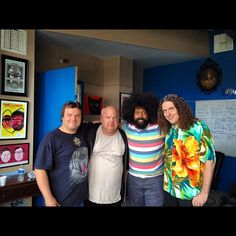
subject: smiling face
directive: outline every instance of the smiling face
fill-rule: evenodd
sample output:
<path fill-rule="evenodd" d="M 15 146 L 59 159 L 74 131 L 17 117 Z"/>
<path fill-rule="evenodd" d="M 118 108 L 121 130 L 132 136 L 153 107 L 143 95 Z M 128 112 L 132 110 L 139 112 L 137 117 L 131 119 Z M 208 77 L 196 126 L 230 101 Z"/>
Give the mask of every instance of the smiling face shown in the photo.
<path fill-rule="evenodd" d="M 21 161 L 24 157 L 24 151 L 22 147 L 18 147 L 20 148 L 15 149 L 14 156 L 16 161 Z"/>
<path fill-rule="evenodd" d="M 15 130 L 21 130 L 23 128 L 24 122 L 24 115 L 22 114 L 18 114 L 12 117 L 12 128 Z"/>
<path fill-rule="evenodd" d="M 4 150 L 2 153 L 1 158 L 2 162 L 7 163 L 11 158 L 11 152 L 8 150 Z"/>
<path fill-rule="evenodd" d="M 172 125 L 177 126 L 178 126 L 179 120 L 179 115 L 177 110 L 174 104 L 170 101 L 165 101 L 167 102 L 163 102 L 162 107 L 163 114 L 166 120 L 172 124 Z"/>
<path fill-rule="evenodd" d="M 79 109 L 76 107 L 74 108 L 70 107 L 66 107 L 64 111 L 64 113 L 62 119 L 62 127 L 61 125 L 62 131 L 63 131 L 67 133 L 71 133 L 72 134 L 76 132 L 81 123 L 81 109 Z"/>
<path fill-rule="evenodd" d="M 149 123 L 148 115 L 145 109 L 141 107 L 136 107 L 134 113 L 134 122 L 136 126 L 140 129 L 145 129 Z"/>

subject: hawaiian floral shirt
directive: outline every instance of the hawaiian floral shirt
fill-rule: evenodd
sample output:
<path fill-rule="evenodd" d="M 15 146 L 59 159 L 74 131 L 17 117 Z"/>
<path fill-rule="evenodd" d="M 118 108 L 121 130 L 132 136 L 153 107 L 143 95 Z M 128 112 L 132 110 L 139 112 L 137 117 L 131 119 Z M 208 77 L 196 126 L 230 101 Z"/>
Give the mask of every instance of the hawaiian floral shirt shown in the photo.
<path fill-rule="evenodd" d="M 215 160 L 216 156 L 215 155 L 214 143 L 209 129 L 205 123 L 197 119 L 189 130 L 185 131 L 172 127 L 166 137 L 165 142 L 165 151 L 164 174 L 164 190 L 170 193 L 174 197 L 186 200 L 190 200 L 200 192 L 201 190 L 203 179 L 203 172 L 206 160 Z"/>

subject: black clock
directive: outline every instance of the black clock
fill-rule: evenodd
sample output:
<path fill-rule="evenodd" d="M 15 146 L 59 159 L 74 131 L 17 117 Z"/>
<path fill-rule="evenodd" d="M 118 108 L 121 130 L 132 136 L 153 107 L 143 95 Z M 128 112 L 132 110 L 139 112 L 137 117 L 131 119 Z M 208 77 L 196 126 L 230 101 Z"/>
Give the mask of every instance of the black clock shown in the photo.
<path fill-rule="evenodd" d="M 222 71 L 218 64 L 215 62 L 210 58 L 208 58 L 205 63 L 201 66 L 199 71 L 197 73 L 197 85 L 202 89 L 200 90 L 206 94 L 210 94 L 215 91 L 218 85 L 221 84 L 222 78 Z"/>

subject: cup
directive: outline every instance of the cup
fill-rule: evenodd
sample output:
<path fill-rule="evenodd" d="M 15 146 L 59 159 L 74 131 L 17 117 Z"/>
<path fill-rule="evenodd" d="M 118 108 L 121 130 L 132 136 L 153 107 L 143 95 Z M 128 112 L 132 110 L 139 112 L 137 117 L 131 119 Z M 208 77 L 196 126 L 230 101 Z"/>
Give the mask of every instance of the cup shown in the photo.
<path fill-rule="evenodd" d="M 0 176 L 0 186 L 5 186 L 6 182 L 7 176 Z"/>

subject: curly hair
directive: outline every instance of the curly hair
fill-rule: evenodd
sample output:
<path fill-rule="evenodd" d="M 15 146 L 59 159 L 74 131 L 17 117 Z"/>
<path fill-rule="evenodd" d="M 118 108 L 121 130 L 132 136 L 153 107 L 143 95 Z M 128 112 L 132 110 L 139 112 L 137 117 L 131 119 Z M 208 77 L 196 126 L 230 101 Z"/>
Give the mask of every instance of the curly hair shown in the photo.
<path fill-rule="evenodd" d="M 161 100 L 160 105 L 158 111 L 158 123 L 163 133 L 166 134 L 168 133 L 171 127 L 172 126 L 170 122 L 167 121 L 163 113 L 162 109 L 162 105 L 163 103 L 168 101 L 173 103 L 177 110 L 179 117 L 179 128 L 183 130 L 187 130 L 192 126 L 194 121 L 196 118 L 194 117 L 191 109 L 187 102 L 181 97 L 179 95 L 173 94 L 168 94 Z"/>
<path fill-rule="evenodd" d="M 20 108 L 16 110 L 12 113 L 11 123 L 12 121 L 12 128 L 16 131 L 18 131 L 22 129 L 24 125 L 24 109 Z"/>
<path fill-rule="evenodd" d="M 135 108 L 140 107 L 144 108 L 147 112 L 150 123 L 156 124 L 157 122 L 157 113 L 159 105 L 159 99 L 154 93 L 150 92 L 145 92 L 147 93 L 132 93 L 130 97 L 123 102 L 121 113 L 122 117 L 125 121 L 129 123 L 133 123 L 134 121 L 134 114 Z"/>

